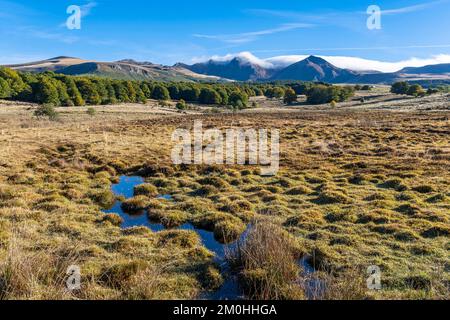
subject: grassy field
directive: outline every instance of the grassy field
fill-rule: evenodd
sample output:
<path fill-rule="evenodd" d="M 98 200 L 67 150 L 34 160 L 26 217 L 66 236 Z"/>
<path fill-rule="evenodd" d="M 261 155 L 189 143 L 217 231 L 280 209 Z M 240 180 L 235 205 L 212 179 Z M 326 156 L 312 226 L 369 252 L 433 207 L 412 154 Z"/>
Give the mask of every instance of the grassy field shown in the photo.
<path fill-rule="evenodd" d="M 450 275 L 450 115 L 448 94 L 416 99 L 389 95 L 383 87 L 370 93 L 361 93 L 352 101 L 336 107 L 300 105 L 286 108 L 274 100 L 257 99 L 260 108 L 234 113 L 200 108 L 180 113 L 171 108 L 160 108 L 156 104 L 98 107 L 95 116 L 89 116 L 84 108 L 61 108 L 58 121 L 36 120 L 33 116 L 34 105 L 0 103 L 0 299 L 196 299 L 201 292 L 217 288 L 222 280 L 212 253 L 204 248 L 196 232 L 171 229 L 156 233 L 144 228 L 120 229 L 120 217 L 101 213 L 116 200 L 110 189 L 120 175 L 140 173 L 148 183 L 130 203 L 148 209 L 149 215 L 173 227 L 188 222 L 212 231 L 223 240 L 234 240 L 252 223 L 263 224 L 259 229 L 278 233 L 262 240 L 257 233 L 246 243 L 248 249 L 260 242 L 262 247 L 231 258 L 250 297 L 303 299 L 301 272 L 291 259 L 306 256 L 317 271 L 314 275 L 327 283 L 328 292 L 320 297 L 325 299 L 366 298 L 418 299 L 448 299 Z M 278 128 L 281 133 L 281 170 L 276 177 L 261 177 L 256 166 L 173 166 L 170 159 L 172 130 L 192 127 L 195 119 L 201 119 L 205 127 L 230 128 Z M 73 292 L 65 291 L 66 268 L 72 264 L 81 265 L 83 289 Z M 366 270 L 371 264 L 381 267 L 383 288 L 380 292 L 365 289 Z M 274 264 L 275 248 L 292 248 L 286 256 Z M 154 194 L 172 194 L 175 201 L 170 202 L 155 199 Z M 250 255 L 257 255 L 256 263 L 248 263 Z M 281 263 L 284 267 L 271 278 Z"/>

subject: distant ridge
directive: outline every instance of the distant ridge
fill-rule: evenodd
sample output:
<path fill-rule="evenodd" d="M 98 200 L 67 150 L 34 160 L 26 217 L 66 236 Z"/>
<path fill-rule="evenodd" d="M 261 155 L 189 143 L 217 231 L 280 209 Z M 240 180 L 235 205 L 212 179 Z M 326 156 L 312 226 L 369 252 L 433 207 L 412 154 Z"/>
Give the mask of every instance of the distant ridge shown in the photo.
<path fill-rule="evenodd" d="M 355 80 L 359 74 L 356 72 L 339 68 L 335 66 L 323 59 L 315 56 L 310 56 L 304 60 L 300 61 L 289 66 L 276 73 L 272 78 L 274 80 L 291 80 L 314 81 L 319 81 L 333 83 L 342 83 L 355 81 Z"/>
<path fill-rule="evenodd" d="M 428 82 L 450 84 L 450 64 L 439 64 L 420 67 L 408 67 L 394 73 L 384 73 L 377 71 L 355 71 L 337 67 L 324 59 L 313 55 L 283 68 L 277 68 L 269 66 L 265 66 L 257 61 L 244 57 L 237 57 L 224 61 L 209 60 L 204 62 L 191 65 L 178 63 L 173 66 L 165 66 L 146 61 L 141 62 L 130 59 L 125 59 L 113 62 L 101 62 L 66 56 L 59 56 L 45 60 L 6 66 L 20 71 L 36 73 L 50 71 L 70 75 L 91 75 L 116 79 L 139 80 L 172 81 L 277 81 L 285 80 L 314 81 L 333 83 L 344 83 L 390 84 L 396 81 L 411 81 L 427 83 Z"/>
<path fill-rule="evenodd" d="M 131 59 L 127 59 L 115 62 L 100 62 L 65 56 L 59 56 L 50 59 L 27 63 L 5 66 L 19 71 L 40 73 L 38 72 L 52 71 L 58 73 L 70 75 L 93 75 L 103 77 L 108 77 L 116 79 L 131 80 L 178 81 L 222 81 L 222 79 L 212 76 L 197 74 L 189 70 L 178 67 L 172 67 L 157 65 L 150 62 L 138 62 Z"/>
<path fill-rule="evenodd" d="M 207 75 L 212 75 L 224 78 L 236 80 L 238 81 L 259 80 L 269 79 L 274 71 L 270 69 L 267 69 L 238 57 L 236 57 L 229 61 L 218 61 L 210 60 L 204 63 L 199 63 L 192 65 L 176 64 L 197 73 Z"/>

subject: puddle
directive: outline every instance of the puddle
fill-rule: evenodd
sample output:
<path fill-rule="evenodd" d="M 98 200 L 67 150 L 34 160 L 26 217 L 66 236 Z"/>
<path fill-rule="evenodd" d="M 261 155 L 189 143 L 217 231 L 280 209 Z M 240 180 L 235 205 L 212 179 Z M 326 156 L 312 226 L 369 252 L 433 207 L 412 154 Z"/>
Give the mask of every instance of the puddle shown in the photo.
<path fill-rule="evenodd" d="M 214 236 L 213 232 L 199 229 L 194 226 L 190 223 L 185 224 L 173 229 L 194 231 L 199 235 L 204 246 L 209 250 L 215 254 L 215 262 L 220 266 L 221 272 L 225 279 L 224 283 L 218 290 L 201 294 L 200 299 L 209 300 L 239 300 L 244 298 L 239 287 L 237 276 L 231 273 L 225 258 L 226 248 L 233 249 L 237 242 L 229 245 L 225 245 L 217 241 Z M 154 232 L 159 232 L 167 229 L 161 224 L 150 221 L 145 211 L 133 214 L 126 213 L 122 210 L 120 201 L 117 201 L 112 208 L 103 212 L 108 213 L 115 213 L 120 215 L 123 220 L 122 228 L 126 228 L 142 226 L 148 227 Z M 307 298 L 312 299 L 325 290 L 322 282 L 310 276 L 315 272 L 313 267 L 309 264 L 307 255 L 299 260 L 299 265 L 302 269 L 306 280 L 305 284 Z M 134 187 L 141 184 L 146 183 L 142 177 L 130 176 L 121 176 L 118 184 L 112 185 L 112 190 L 116 196 L 122 196 L 128 199 L 134 196 Z M 157 197 L 159 199 L 163 199 L 169 201 L 174 201 L 173 195 L 165 194 Z M 246 231 L 242 234 L 240 240 L 245 238 L 251 226 L 249 226 Z"/>
<path fill-rule="evenodd" d="M 220 267 L 225 280 L 224 284 L 217 290 L 213 292 L 207 292 L 201 295 L 199 299 L 220 300 L 237 300 L 243 298 L 238 283 L 237 277 L 230 274 L 228 265 L 225 260 L 225 254 L 227 245 L 222 244 L 215 239 L 213 232 L 198 229 L 190 223 L 185 224 L 173 229 L 194 231 L 199 235 L 204 246 L 209 250 L 215 254 L 215 261 Z M 132 214 L 127 213 L 122 210 L 120 201 L 117 201 L 112 208 L 103 212 L 108 213 L 115 213 L 121 216 L 123 220 L 122 228 L 126 228 L 142 226 L 148 227 L 154 232 L 162 231 L 166 229 L 162 224 L 150 221 L 145 211 Z M 112 190 L 116 196 L 122 196 L 126 198 L 130 198 L 134 196 L 134 187 L 145 182 L 142 177 L 135 177 L 121 176 L 119 183 L 112 186 Z M 167 194 L 156 197 L 162 199 L 169 201 L 174 201 L 173 196 Z M 232 249 L 233 244 L 227 246 Z M 246 231 L 241 237 L 245 237 Z"/>
<path fill-rule="evenodd" d="M 299 266 L 303 269 L 302 275 L 304 280 L 304 284 L 306 297 L 310 300 L 312 300 L 323 295 L 325 288 L 324 283 L 318 278 L 313 276 L 315 270 L 309 262 L 310 257 L 306 255 L 299 260 Z"/>

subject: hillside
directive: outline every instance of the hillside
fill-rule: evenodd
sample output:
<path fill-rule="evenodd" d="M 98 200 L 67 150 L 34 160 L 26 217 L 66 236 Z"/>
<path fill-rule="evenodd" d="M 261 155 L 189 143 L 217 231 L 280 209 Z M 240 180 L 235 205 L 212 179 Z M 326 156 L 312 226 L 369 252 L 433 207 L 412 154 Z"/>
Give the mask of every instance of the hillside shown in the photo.
<path fill-rule="evenodd" d="M 133 60 L 123 60 L 115 62 L 100 62 L 69 57 L 65 57 L 61 56 L 46 60 L 22 64 L 10 65 L 6 66 L 19 71 L 30 72 L 41 72 L 50 71 L 70 75 L 93 75 L 103 77 L 108 77 L 116 79 L 133 80 L 177 81 L 220 81 L 221 79 L 217 77 L 197 74 L 181 67 L 171 67 L 158 65 L 147 62 L 137 62 Z"/>
<path fill-rule="evenodd" d="M 275 74 L 272 78 L 274 80 L 291 80 L 314 81 L 319 81 L 333 83 L 337 83 L 354 82 L 356 77 L 360 74 L 349 70 L 339 68 L 335 66 L 323 59 L 315 56 L 311 56 L 306 59 L 293 64 Z"/>
<path fill-rule="evenodd" d="M 268 69 L 240 58 L 235 58 L 226 62 L 212 60 L 202 63 L 198 63 L 193 65 L 179 64 L 175 65 L 187 69 L 188 69 L 195 73 L 207 75 L 212 75 L 223 78 L 244 81 L 252 80 L 252 81 L 269 79 L 274 72 L 274 69 Z"/>
<path fill-rule="evenodd" d="M 391 84 L 396 81 L 412 81 L 423 84 L 450 84 L 450 64 L 439 64 L 420 67 L 407 67 L 397 72 L 385 73 L 374 71 L 356 71 L 340 68 L 320 57 L 312 56 L 283 68 L 269 67 L 241 57 L 236 57 L 227 61 L 221 61 L 209 60 L 205 62 L 190 65 L 182 63 L 178 63 L 173 66 L 164 66 L 145 61 L 141 62 L 129 59 L 112 62 L 101 62 L 70 57 L 62 56 L 46 60 L 6 66 L 16 70 L 28 72 L 41 72 L 50 71 L 70 75 L 92 75 L 116 79 L 137 80 L 173 81 L 226 81 L 277 81 L 281 80 L 318 81 L 332 83 L 356 83 L 379 84 Z"/>

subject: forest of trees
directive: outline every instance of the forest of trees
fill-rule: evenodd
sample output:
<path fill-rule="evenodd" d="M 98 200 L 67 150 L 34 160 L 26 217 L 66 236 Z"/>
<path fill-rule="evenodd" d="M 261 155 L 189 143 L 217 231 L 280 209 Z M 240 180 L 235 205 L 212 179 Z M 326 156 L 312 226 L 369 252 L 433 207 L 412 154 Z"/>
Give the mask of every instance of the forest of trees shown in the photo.
<path fill-rule="evenodd" d="M 36 74 L 19 72 L 8 68 L 0 68 L 0 99 L 5 99 L 59 106 L 70 106 L 103 105 L 121 103 L 146 103 L 147 99 L 163 101 L 173 100 L 182 102 L 178 107 L 183 108 L 184 103 L 193 103 L 228 106 L 238 109 L 247 108 L 250 97 L 264 95 L 269 98 L 284 99 L 285 104 L 291 104 L 297 101 L 296 95 L 308 95 L 308 102 L 314 104 L 344 101 L 353 95 L 355 88 L 348 86 L 334 86 L 326 84 L 305 83 L 203 83 L 141 81 L 119 80 L 95 77 L 77 76 L 70 76 L 48 72 Z"/>

